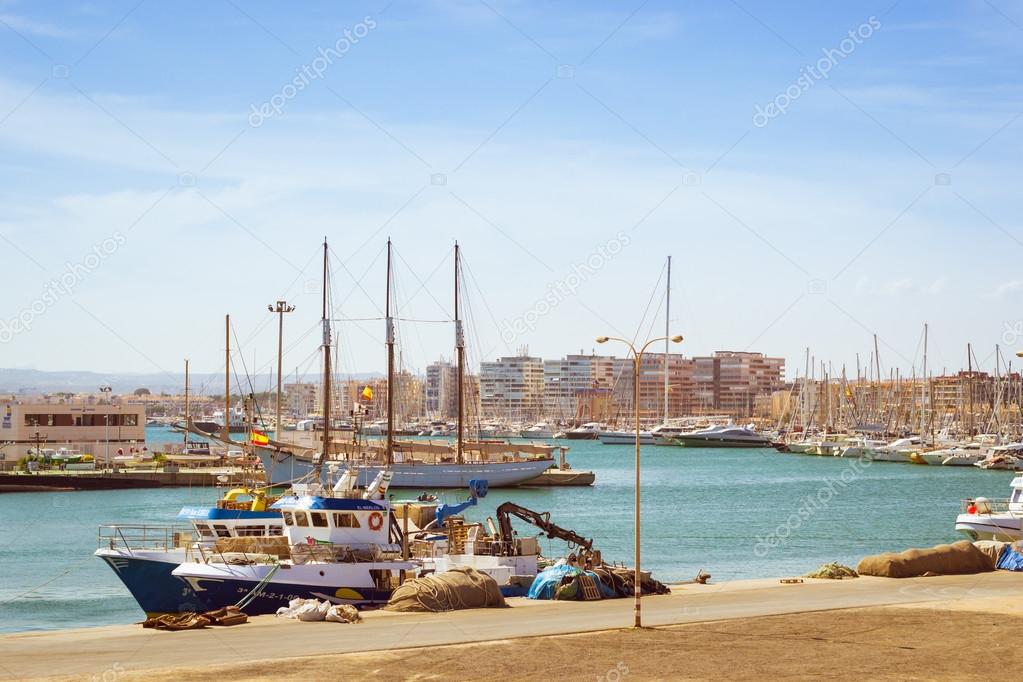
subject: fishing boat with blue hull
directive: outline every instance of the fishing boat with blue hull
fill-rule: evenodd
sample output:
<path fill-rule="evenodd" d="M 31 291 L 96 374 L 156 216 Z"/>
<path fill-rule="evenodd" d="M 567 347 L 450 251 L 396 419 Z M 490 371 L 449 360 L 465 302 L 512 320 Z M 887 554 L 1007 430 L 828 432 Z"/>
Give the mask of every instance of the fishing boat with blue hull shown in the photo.
<path fill-rule="evenodd" d="M 294 598 L 317 598 L 340 604 L 363 606 L 386 603 L 395 588 L 417 569 L 418 563 L 402 559 L 401 533 L 389 502 L 383 499 L 390 477 L 388 472 L 381 472 L 364 492 L 358 489 L 356 471 L 345 473 L 332 489 L 316 484 L 296 484 L 292 495 L 281 498 L 272 508 L 283 514 L 285 549 L 274 553 L 220 551 L 204 555 L 201 561 L 183 563 L 172 572 L 175 577 L 185 582 L 206 611 L 237 603 L 249 615 L 274 613 Z"/>
<path fill-rule="evenodd" d="M 172 571 L 182 563 L 196 560 L 205 553 L 214 551 L 217 541 L 224 538 L 265 537 L 281 537 L 283 533 L 283 519 L 280 512 L 266 508 L 276 499 L 263 490 L 236 488 L 228 492 L 213 506 L 185 506 L 176 517 L 180 521 L 187 521 L 190 525 L 104 525 L 99 527 L 97 556 L 107 563 L 147 614 L 170 613 L 196 610 L 201 603 L 192 590 L 190 584 L 175 577 Z"/>

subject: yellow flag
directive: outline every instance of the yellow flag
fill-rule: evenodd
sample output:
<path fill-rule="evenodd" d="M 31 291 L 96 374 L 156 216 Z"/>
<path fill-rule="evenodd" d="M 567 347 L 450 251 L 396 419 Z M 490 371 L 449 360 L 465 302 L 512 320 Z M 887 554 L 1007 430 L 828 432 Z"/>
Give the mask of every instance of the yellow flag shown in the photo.
<path fill-rule="evenodd" d="M 360 396 L 365 400 L 372 401 L 373 397 L 373 389 L 369 386 L 365 386 Z"/>

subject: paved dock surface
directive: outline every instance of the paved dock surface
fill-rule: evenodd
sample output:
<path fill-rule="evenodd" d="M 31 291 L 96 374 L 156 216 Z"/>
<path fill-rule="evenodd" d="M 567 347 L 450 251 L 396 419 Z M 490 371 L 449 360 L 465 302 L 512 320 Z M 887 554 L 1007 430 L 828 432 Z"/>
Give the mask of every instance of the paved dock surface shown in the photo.
<path fill-rule="evenodd" d="M 115 679 L 120 673 L 179 666 L 193 667 L 291 657 L 364 652 L 615 629 L 632 625 L 632 599 L 591 602 L 534 602 L 514 598 L 511 608 L 464 611 L 439 614 L 397 614 L 379 611 L 366 613 L 361 624 L 307 623 L 259 617 L 242 626 L 170 633 L 129 625 L 0 636 L 0 675 L 13 679 L 53 676 L 76 676 Z M 947 576 L 899 580 L 870 578 L 836 581 L 808 580 L 802 584 L 786 585 L 774 580 L 743 581 L 718 585 L 688 585 L 674 588 L 673 595 L 643 598 L 644 625 L 658 626 L 843 609 L 897 605 L 979 611 L 990 614 L 1023 612 L 1019 602 L 1023 574 L 998 572 L 969 576 Z"/>

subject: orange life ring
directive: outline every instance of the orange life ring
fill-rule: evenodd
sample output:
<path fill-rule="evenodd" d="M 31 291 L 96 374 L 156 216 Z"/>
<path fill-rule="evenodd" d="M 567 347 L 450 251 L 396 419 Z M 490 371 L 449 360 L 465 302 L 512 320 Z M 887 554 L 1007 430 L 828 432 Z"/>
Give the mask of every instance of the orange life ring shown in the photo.
<path fill-rule="evenodd" d="M 379 512 L 372 512 L 369 516 L 368 525 L 371 530 L 376 531 L 380 529 L 383 525 L 383 515 Z"/>

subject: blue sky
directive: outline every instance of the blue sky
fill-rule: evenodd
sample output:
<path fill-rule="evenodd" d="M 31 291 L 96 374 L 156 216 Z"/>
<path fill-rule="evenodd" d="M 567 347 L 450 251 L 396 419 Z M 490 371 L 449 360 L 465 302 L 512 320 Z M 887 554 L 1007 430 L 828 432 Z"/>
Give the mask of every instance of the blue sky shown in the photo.
<path fill-rule="evenodd" d="M 492 358 L 525 347 L 547 358 L 593 348 L 595 335 L 657 335 L 663 328 L 663 263 L 673 255 L 672 329 L 686 336 L 685 354 L 751 349 L 788 358 L 792 375 L 806 349 L 837 367 L 865 361 L 877 333 L 884 367 L 920 371 L 922 325 L 930 323 L 931 369 L 959 368 L 972 341 L 982 366 L 992 367 L 996 342 L 1009 354 L 1023 343 L 1021 193 L 1023 1 L 827 3 L 706 2 L 560 3 L 460 0 L 323 3 L 297 9 L 267 2 L 131 2 L 0 3 L 0 245 L 5 283 L 0 312 L 0 367 L 178 372 L 185 356 L 198 371 L 215 371 L 221 363 L 223 313 L 231 312 L 249 369 L 270 364 L 277 339 L 265 305 L 283 296 L 298 307 L 288 319 L 286 367 L 304 372 L 315 358 L 319 242 L 329 236 L 336 304 L 341 337 L 343 368 L 352 372 L 382 369 L 383 244 L 389 234 L 395 242 L 400 306 L 401 326 L 403 363 L 413 370 L 451 352 L 451 245 L 460 241 L 469 270 L 472 358 Z M 590 258 L 599 265 L 550 298 Z M 831 54 L 827 77 L 807 73 Z M 64 276 L 70 286 L 56 292 L 46 284 Z M 754 119 L 773 102 L 786 111 Z M 624 245 L 611 256 L 599 254 L 612 240 Z M 275 101 L 271 116 L 253 115 Z"/>

